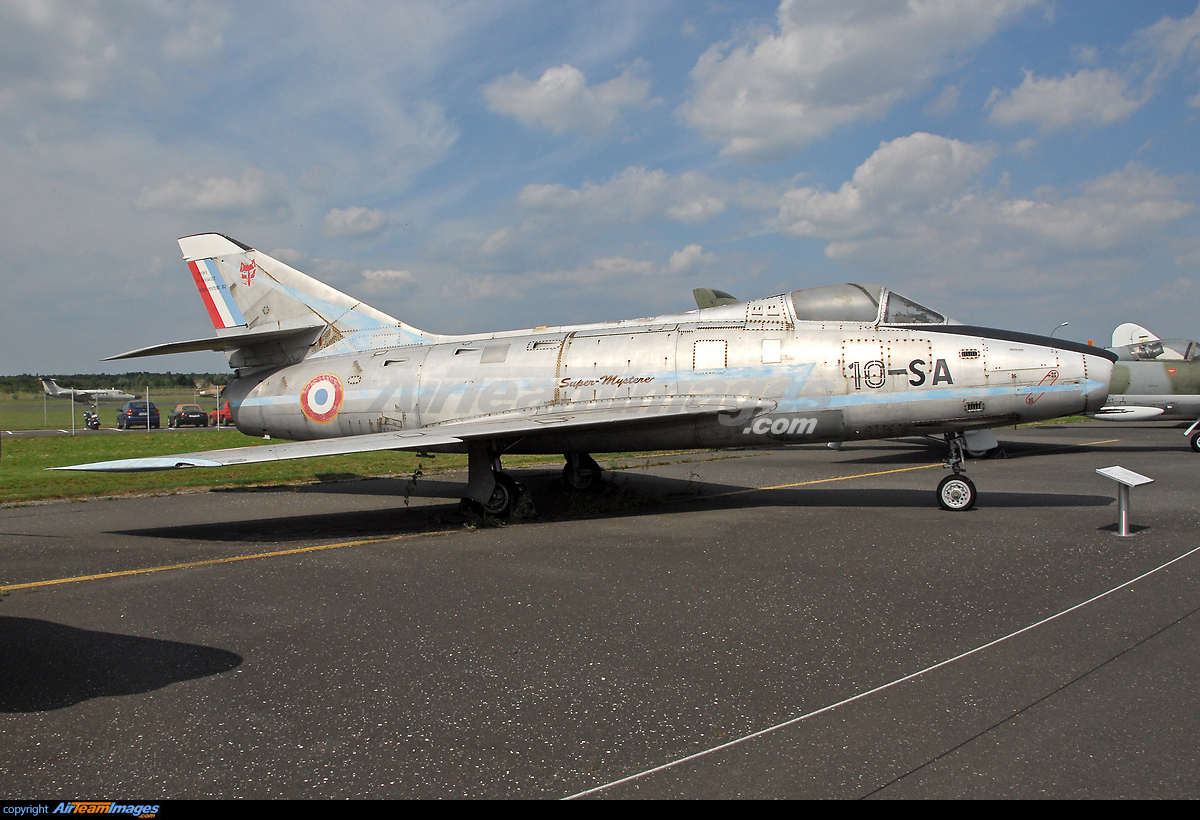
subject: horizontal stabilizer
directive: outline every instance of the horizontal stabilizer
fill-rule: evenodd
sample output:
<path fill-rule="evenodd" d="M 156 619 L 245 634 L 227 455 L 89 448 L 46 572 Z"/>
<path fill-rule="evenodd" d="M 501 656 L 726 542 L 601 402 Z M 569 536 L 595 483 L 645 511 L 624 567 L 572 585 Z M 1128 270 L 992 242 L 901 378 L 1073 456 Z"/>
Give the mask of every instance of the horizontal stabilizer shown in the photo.
<path fill-rule="evenodd" d="M 216 337 L 160 344 L 134 350 L 104 358 L 102 361 L 108 361 L 188 352 L 211 351 L 232 351 L 241 348 L 249 348 L 270 343 L 280 343 L 286 346 L 311 346 L 321 334 L 323 327 L 290 328 L 289 329 L 239 333 Z"/>

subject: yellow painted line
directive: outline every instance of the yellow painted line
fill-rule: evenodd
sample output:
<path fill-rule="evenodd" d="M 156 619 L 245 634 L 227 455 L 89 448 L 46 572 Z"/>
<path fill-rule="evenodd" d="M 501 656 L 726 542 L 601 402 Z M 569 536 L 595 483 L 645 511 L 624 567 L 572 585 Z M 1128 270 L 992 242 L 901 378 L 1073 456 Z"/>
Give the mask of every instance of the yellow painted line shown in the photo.
<path fill-rule="evenodd" d="M 718 492 L 711 496 L 697 496 L 698 499 L 709 498 L 720 498 L 726 496 L 739 496 L 746 492 L 762 492 L 766 490 L 787 490 L 793 487 L 802 487 L 814 484 L 827 484 L 831 481 L 846 481 L 856 478 L 869 478 L 873 475 L 889 475 L 895 473 L 905 473 L 910 472 L 914 469 L 928 469 L 932 467 L 941 467 L 943 462 L 937 462 L 936 465 L 924 465 L 917 467 L 901 467 L 897 469 L 886 469 L 873 473 L 859 473 L 852 475 L 840 475 L 834 478 L 818 478 L 807 481 L 799 481 L 795 484 L 777 484 L 767 487 L 752 487 L 748 490 L 732 490 L 728 492 Z"/>
<path fill-rule="evenodd" d="M 130 570 L 103 573 L 4 586 L 0 586 L 0 592 L 5 592 L 54 585 L 152 573 L 173 570 L 223 564 L 251 560 L 300 554 L 333 549 L 446 534 L 453 531 L 430 532 L 344 542 L 222 558 Z"/>
<path fill-rule="evenodd" d="M 1082 443 L 1075 446 L 1088 446 L 1109 443 L 1115 443 L 1120 441 L 1120 439 L 1113 439 L 1107 440 Z"/>

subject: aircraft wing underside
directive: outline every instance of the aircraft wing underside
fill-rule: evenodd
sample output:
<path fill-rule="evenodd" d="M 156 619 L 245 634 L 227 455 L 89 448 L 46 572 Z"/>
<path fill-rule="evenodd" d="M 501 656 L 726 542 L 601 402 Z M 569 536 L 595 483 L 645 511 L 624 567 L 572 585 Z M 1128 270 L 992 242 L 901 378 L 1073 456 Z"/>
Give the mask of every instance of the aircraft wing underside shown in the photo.
<path fill-rule="evenodd" d="M 285 442 L 202 452 L 118 460 L 48 468 L 54 470 L 117 472 L 159 471 L 195 467 L 217 467 L 366 452 L 415 450 L 463 444 L 473 439 L 502 437 L 509 438 L 554 430 L 584 430 L 590 428 L 609 428 L 616 425 L 667 421 L 719 413 L 763 411 L 773 409 L 775 402 L 739 397 L 692 397 L 688 403 L 672 405 L 648 404 L 638 401 L 599 410 L 581 410 L 536 414 L 507 419 L 481 419 L 458 423 L 449 423 L 418 429 L 303 441 Z"/>

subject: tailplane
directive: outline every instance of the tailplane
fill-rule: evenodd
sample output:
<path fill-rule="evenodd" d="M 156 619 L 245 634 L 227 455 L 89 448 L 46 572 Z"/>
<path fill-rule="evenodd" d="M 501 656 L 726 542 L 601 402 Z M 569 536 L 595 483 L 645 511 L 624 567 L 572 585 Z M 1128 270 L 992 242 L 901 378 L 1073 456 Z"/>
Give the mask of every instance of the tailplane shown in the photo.
<path fill-rule="evenodd" d="M 225 350 L 232 368 L 287 365 L 314 356 L 434 341 L 436 337 L 406 324 L 259 251 L 223 235 L 209 233 L 180 238 L 179 245 L 218 337 L 214 339 L 196 340 L 144 348 L 109 358 L 116 359 L 202 350 Z"/>

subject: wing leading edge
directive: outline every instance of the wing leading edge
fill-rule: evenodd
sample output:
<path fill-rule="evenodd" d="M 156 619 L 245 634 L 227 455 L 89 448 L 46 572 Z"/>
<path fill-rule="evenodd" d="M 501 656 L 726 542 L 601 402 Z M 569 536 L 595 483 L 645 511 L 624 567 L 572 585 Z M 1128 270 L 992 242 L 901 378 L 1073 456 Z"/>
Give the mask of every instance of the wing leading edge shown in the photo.
<path fill-rule="evenodd" d="M 775 407 L 775 402 L 741 397 L 689 397 L 688 403 L 658 404 L 635 400 L 616 407 L 527 415 L 517 419 L 490 419 L 440 425 L 408 431 L 386 432 L 317 440 L 288 442 L 164 456 L 117 460 L 47 468 L 51 470 L 113 472 L 142 472 L 204 467 L 218 467 L 367 452 L 416 450 L 464 444 L 473 439 L 517 436 L 551 430 L 582 430 L 648 422 L 658 422 L 720 413 L 769 411 Z"/>

